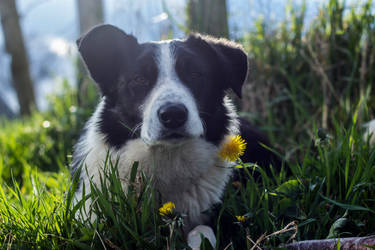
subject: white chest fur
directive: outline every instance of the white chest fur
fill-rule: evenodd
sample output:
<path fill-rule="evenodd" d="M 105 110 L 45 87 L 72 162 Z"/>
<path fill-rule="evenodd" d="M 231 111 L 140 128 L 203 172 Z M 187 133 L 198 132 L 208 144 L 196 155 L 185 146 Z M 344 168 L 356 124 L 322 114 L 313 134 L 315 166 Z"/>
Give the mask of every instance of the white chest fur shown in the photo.
<path fill-rule="evenodd" d="M 201 213 L 208 209 L 214 204 L 221 201 L 220 199 L 231 172 L 229 168 L 217 156 L 218 148 L 202 139 L 197 138 L 188 140 L 182 144 L 173 146 L 165 146 L 161 145 L 149 147 L 140 139 L 131 140 L 125 146 L 118 150 L 109 150 L 113 160 L 119 158 L 118 170 L 121 179 L 127 179 L 130 173 L 132 165 L 135 161 L 139 162 L 139 169 L 143 171 L 147 177 L 152 177 L 154 187 L 160 192 L 163 202 L 171 201 L 175 203 L 177 210 L 188 215 L 185 220 L 186 228 L 188 229 L 205 222 L 205 216 Z M 99 173 L 102 169 L 108 148 L 104 142 L 102 137 L 92 131 L 88 131 L 87 138 L 80 143 L 86 144 L 84 148 L 88 149 L 85 164 L 88 170 L 89 176 L 87 176 L 86 171 L 82 171 L 83 186 L 89 187 L 88 183 L 90 177 L 95 183 L 99 183 Z M 81 194 L 77 193 L 75 197 L 79 198 Z M 127 184 L 124 183 L 125 191 Z"/>

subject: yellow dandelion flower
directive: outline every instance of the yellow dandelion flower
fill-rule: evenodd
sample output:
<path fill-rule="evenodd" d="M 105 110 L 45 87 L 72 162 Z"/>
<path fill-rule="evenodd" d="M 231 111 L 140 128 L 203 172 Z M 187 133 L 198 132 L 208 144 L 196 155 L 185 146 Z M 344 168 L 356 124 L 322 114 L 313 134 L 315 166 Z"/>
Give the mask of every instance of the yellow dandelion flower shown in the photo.
<path fill-rule="evenodd" d="M 246 222 L 245 221 L 245 216 L 236 216 L 237 221 L 241 222 L 242 223 Z"/>
<path fill-rule="evenodd" d="M 243 140 L 241 136 L 237 135 L 236 136 L 230 135 L 225 138 L 223 143 L 222 144 L 219 152 L 219 156 L 225 161 L 234 161 L 238 159 L 239 159 L 239 157 L 243 155 L 246 148 L 246 143 L 244 139 Z"/>
<path fill-rule="evenodd" d="M 160 209 L 159 207 L 159 214 L 163 216 L 168 216 L 166 215 L 172 214 L 175 208 L 175 204 L 172 202 L 168 202 L 164 204 L 163 205 Z"/>

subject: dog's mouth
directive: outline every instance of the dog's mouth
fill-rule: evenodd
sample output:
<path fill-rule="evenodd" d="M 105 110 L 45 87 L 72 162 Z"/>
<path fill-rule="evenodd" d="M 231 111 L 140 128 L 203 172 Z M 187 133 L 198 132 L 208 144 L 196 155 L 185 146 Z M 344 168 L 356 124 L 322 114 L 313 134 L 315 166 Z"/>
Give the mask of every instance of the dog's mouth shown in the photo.
<path fill-rule="evenodd" d="M 142 138 L 145 144 L 151 147 L 160 146 L 174 147 L 183 145 L 188 142 L 195 138 L 202 138 L 203 136 L 204 135 L 195 136 L 187 133 L 183 131 L 164 131 L 159 137 L 153 140 L 152 141 L 145 138 Z"/>
<path fill-rule="evenodd" d="M 163 133 L 162 137 L 161 135 L 161 140 L 171 141 L 176 140 L 182 140 L 190 138 L 192 136 L 190 136 L 185 133 L 181 132 L 177 132 L 173 131 L 174 132 L 167 132 Z"/>

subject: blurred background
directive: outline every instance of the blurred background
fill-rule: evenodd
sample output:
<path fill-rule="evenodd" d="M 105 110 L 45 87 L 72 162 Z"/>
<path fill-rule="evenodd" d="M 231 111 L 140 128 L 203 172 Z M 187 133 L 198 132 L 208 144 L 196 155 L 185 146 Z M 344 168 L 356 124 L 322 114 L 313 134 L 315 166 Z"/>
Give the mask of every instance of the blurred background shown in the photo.
<path fill-rule="evenodd" d="M 294 1 L 280 0 L 261 1 L 251 0 L 206 1 L 168 0 L 93 0 L 4 0 L 2 5 L 13 5 L 14 10 L 8 10 L 4 15 L 19 15 L 10 17 L 3 16 L 3 19 L 12 18 L 17 18 L 21 29 L 30 76 L 35 94 L 35 101 L 39 109 L 46 109 L 47 103 L 45 98 L 47 94 L 56 89 L 56 82 L 60 79 L 67 79 L 72 86 L 77 84 L 75 65 L 77 50 L 74 42 L 80 35 L 92 26 L 99 23 L 109 23 L 119 26 L 127 32 L 133 34 L 141 41 L 157 40 L 169 38 L 181 38 L 192 28 L 199 31 L 204 31 L 238 40 L 244 37 L 250 30 L 254 30 L 259 20 L 270 26 L 276 27 L 286 16 L 286 6 L 291 6 L 300 9 L 303 4 L 301 0 Z M 12 84 L 12 77 L 10 67 L 11 55 L 7 53 L 4 36 L 6 36 L 0 26 L 0 85 L 2 90 L 0 94 L 4 107 L 0 112 L 7 114 L 19 114 L 21 100 L 17 101 L 17 92 Z M 204 10 L 211 1 L 223 6 L 214 10 L 222 21 L 209 23 L 214 29 L 201 29 L 189 21 L 194 15 L 200 15 L 205 12 L 211 12 L 211 9 Z M 322 0 L 306 1 L 304 23 L 309 24 L 317 14 L 326 1 Z M 196 13 L 188 13 L 188 4 L 196 5 Z M 355 3 L 358 7 L 361 1 L 347 1 L 347 6 Z M 9 7 L 2 6 L 4 10 Z M 4 20 L 3 26 L 7 24 Z"/>
<path fill-rule="evenodd" d="M 52 170 L 68 164 L 72 148 L 85 121 L 94 109 L 99 96 L 79 59 L 75 42 L 78 37 L 93 26 L 100 23 L 110 23 L 137 37 L 139 41 L 181 38 L 193 31 L 229 38 L 242 44 L 249 55 L 250 73 L 243 90 L 244 94 L 242 100 L 235 100 L 241 114 L 257 125 L 268 135 L 275 146 L 287 159 L 298 160 L 300 152 L 311 139 L 315 128 L 329 129 L 350 124 L 355 113 L 359 115 L 359 124 L 374 117 L 374 107 L 373 95 L 375 50 L 374 3 L 370 0 L 308 0 L 158 0 L 0 0 L 1 25 L 0 30 L 0 140 L 1 160 L 9 166 L 18 165 L 14 169 L 22 169 L 25 163 L 47 170 Z M 7 170 L 2 175 L 10 176 Z"/>

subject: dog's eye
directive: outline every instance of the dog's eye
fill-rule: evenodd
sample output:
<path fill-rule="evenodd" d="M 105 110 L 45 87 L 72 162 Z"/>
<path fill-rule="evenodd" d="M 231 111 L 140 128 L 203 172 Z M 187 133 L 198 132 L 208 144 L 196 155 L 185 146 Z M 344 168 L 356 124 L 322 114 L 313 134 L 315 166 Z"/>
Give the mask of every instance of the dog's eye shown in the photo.
<path fill-rule="evenodd" d="M 148 87 L 149 83 L 148 79 L 140 75 L 136 75 L 128 84 L 128 86 L 132 95 L 140 94 L 146 91 L 147 87 Z"/>
<path fill-rule="evenodd" d="M 138 75 L 132 80 L 134 81 L 138 84 L 144 85 L 149 83 L 148 82 L 148 81 L 145 77 Z"/>
<path fill-rule="evenodd" d="M 140 75 L 135 76 L 132 80 L 131 80 L 129 84 L 131 88 L 146 87 L 147 87 L 149 82 L 148 79 Z"/>
<path fill-rule="evenodd" d="M 198 79 L 202 77 L 204 75 L 200 72 L 196 71 L 192 72 L 191 73 L 191 77 L 194 79 Z"/>

